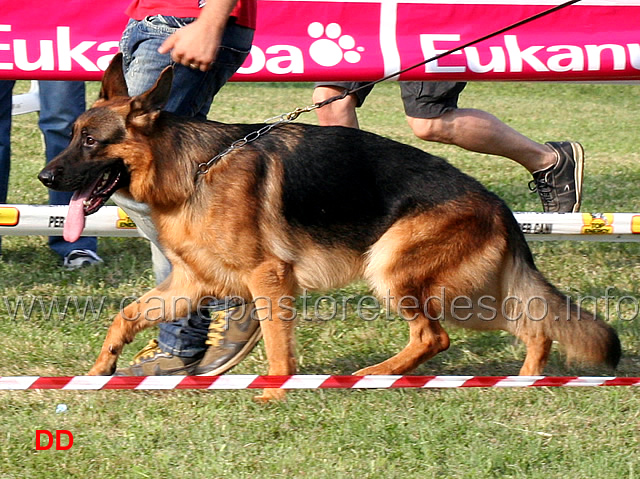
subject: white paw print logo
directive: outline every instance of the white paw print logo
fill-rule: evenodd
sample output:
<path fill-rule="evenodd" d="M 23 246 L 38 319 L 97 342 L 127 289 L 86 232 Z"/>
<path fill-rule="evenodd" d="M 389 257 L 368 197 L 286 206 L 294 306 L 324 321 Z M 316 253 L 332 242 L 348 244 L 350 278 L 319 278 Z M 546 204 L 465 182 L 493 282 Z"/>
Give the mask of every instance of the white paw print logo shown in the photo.
<path fill-rule="evenodd" d="M 335 66 L 343 60 L 353 64 L 358 63 L 361 59 L 360 53 L 364 51 L 364 47 L 357 47 L 354 39 L 351 35 L 342 35 L 342 27 L 336 23 L 329 24 L 325 27 L 321 22 L 313 22 L 308 27 L 308 33 L 311 38 L 318 39 L 311 44 L 309 49 L 309 53 L 312 59 L 321 66 L 330 67 Z"/>

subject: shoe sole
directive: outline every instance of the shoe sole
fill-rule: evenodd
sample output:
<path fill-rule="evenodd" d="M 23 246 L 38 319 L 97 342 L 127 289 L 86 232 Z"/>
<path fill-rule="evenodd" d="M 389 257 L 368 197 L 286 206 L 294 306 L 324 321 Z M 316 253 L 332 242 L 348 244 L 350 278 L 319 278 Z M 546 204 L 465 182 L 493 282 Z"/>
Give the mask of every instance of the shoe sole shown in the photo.
<path fill-rule="evenodd" d="M 247 356 L 260 340 L 262 337 L 262 332 L 259 327 L 251 338 L 247 342 L 235 356 L 218 368 L 209 372 L 201 374 L 197 376 L 215 376 L 223 374 L 230 370 L 242 361 Z"/>
<path fill-rule="evenodd" d="M 572 148 L 574 161 L 575 161 L 574 175 L 576 183 L 576 203 L 573 208 L 572 212 L 574 213 L 579 212 L 581 206 L 583 181 L 584 165 L 584 150 L 581 144 L 576 142 L 571 142 L 570 144 Z"/>

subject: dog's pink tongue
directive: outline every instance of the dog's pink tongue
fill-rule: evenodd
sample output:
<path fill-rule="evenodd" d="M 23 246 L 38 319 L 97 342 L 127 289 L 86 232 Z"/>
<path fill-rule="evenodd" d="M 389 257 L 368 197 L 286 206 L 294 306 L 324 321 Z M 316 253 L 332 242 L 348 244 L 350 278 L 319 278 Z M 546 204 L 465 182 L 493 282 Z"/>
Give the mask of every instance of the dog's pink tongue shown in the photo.
<path fill-rule="evenodd" d="M 90 189 L 85 191 L 76 191 L 70 201 L 67 215 L 64 223 L 63 236 L 64 239 L 69 242 L 74 242 L 79 239 L 85 226 L 84 201 L 89 198 Z"/>

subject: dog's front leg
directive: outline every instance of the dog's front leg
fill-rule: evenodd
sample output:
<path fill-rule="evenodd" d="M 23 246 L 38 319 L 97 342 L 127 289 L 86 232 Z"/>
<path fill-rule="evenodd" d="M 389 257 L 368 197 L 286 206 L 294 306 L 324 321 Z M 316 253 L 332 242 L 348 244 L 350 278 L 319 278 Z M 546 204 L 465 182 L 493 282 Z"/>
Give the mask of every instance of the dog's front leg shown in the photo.
<path fill-rule="evenodd" d="M 137 333 L 142 330 L 155 325 L 160 321 L 169 321 L 185 316 L 197 306 L 196 302 L 199 298 L 197 287 L 185 287 L 188 281 L 183 282 L 175 278 L 175 270 L 163 283 L 127 306 L 117 314 L 108 331 L 100 353 L 88 375 L 112 375 L 116 368 L 118 358 L 124 346 L 132 341 Z"/>
<path fill-rule="evenodd" d="M 279 260 L 274 259 L 263 263 L 252 273 L 249 286 L 260 322 L 269 366 L 268 375 L 288 375 L 295 374 L 296 370 L 294 325 L 296 316 L 294 293 L 295 287 L 291 265 Z M 264 389 L 263 394 L 254 398 L 260 402 L 264 402 L 275 399 L 282 400 L 285 396 L 285 390 L 274 388 Z"/>

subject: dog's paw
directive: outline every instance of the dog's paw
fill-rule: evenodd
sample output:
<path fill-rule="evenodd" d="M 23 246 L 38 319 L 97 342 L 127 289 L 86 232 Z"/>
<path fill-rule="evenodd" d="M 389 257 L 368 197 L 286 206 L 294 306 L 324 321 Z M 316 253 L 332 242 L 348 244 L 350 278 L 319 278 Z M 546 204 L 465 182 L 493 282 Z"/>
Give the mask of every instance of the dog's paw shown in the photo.
<path fill-rule="evenodd" d="M 116 365 L 107 368 L 96 365 L 94 365 L 87 374 L 89 376 L 110 376 L 114 374 L 116 369 Z"/>
<path fill-rule="evenodd" d="M 267 388 L 269 389 L 264 389 L 262 395 L 254 396 L 253 400 L 259 403 L 266 403 L 272 401 L 284 401 L 286 398 L 286 392 L 284 389 L 276 388 Z"/>
<path fill-rule="evenodd" d="M 376 365 L 364 368 L 353 373 L 353 375 L 357 376 L 374 375 L 388 375 L 392 373 L 387 370 L 389 369 L 378 364 Z"/>

